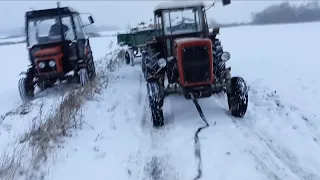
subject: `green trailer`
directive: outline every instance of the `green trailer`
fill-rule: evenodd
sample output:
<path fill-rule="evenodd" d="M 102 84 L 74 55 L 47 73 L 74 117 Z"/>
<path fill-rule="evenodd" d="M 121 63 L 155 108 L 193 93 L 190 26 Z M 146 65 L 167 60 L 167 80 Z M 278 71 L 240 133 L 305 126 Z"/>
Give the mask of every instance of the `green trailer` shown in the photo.
<path fill-rule="evenodd" d="M 117 36 L 117 43 L 121 46 L 126 45 L 130 46 L 133 45 L 129 42 L 131 42 L 131 34 L 129 33 L 118 33 Z"/>
<path fill-rule="evenodd" d="M 132 49 L 134 57 L 135 57 L 140 53 L 141 55 L 141 50 L 145 47 L 147 40 L 153 37 L 154 33 L 154 29 L 148 28 L 144 28 L 146 29 L 134 30 L 130 31 L 132 32 L 126 33 L 119 33 L 117 36 L 117 42 L 120 46 L 124 46 L 125 45 L 129 47 L 129 49 Z"/>

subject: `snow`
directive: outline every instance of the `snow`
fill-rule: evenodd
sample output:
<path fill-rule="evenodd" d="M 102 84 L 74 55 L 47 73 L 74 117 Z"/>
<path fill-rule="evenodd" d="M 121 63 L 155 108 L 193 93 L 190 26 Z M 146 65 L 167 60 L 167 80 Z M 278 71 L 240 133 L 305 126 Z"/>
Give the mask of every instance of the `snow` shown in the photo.
<path fill-rule="evenodd" d="M 117 36 L 118 33 L 127 33 L 127 30 L 116 30 L 112 31 L 101 31 L 98 33 L 102 36 Z"/>
<path fill-rule="evenodd" d="M 49 114 L 53 113 L 62 99 L 67 93 L 75 88 L 75 86 L 69 86 L 63 84 L 36 94 L 36 98 L 29 104 L 22 106 L 22 101 L 19 95 L 18 88 L 18 81 L 20 77 L 17 75 L 22 71 L 26 71 L 27 67 L 29 64 L 27 51 L 24 43 L 22 44 L 0 46 L 0 53 L 8 55 L 9 59 L 2 59 L 2 65 L 0 69 L 1 74 L 0 79 L 5 86 L 1 86 L 0 91 L 1 96 L 0 97 L 1 104 L 0 111 L 0 160 L 5 152 L 7 152 L 9 156 L 17 146 L 20 149 L 24 149 L 26 145 L 18 143 L 26 132 L 29 132 L 34 123 L 34 119 L 39 116 L 39 112 L 43 110 L 43 121 Z M 116 41 L 115 37 L 105 37 L 103 38 L 91 38 L 90 40 L 92 48 L 94 49 L 93 54 L 96 61 L 106 56 L 106 54 L 117 50 Z M 32 155 L 30 154 L 25 157 L 27 159 Z M 40 125 L 40 121 L 35 123 Z"/>
<path fill-rule="evenodd" d="M 25 41 L 25 37 L 18 37 L 14 38 L 10 38 L 0 39 L 0 44 L 3 43 L 12 43 L 10 42 L 14 43 L 17 42 L 21 42 Z"/>
<path fill-rule="evenodd" d="M 161 10 L 169 9 L 182 8 L 187 8 L 201 6 L 205 6 L 205 4 L 201 1 L 167 1 L 169 2 L 165 2 L 159 3 L 159 4 L 155 6 L 154 11 Z"/>
<path fill-rule="evenodd" d="M 288 179 L 292 180 L 309 179 L 320 179 L 320 133 L 318 104 L 320 83 L 316 80 L 320 54 L 317 44 L 320 40 L 317 29 L 320 29 L 320 23 L 306 23 L 287 25 L 253 26 L 220 29 L 220 37 L 225 51 L 231 52 L 231 59 L 226 63 L 232 67 L 231 74 L 235 76 L 242 76 L 249 86 L 249 105 L 247 114 L 241 119 L 230 116 L 227 110 L 227 101 L 224 94 L 214 95 L 210 98 L 198 100 L 200 105 L 210 125 L 199 134 L 202 162 L 202 179 L 251 180 Z M 135 66 L 122 65 L 117 71 L 110 73 L 108 87 L 92 101 L 85 102 L 82 111 L 84 126 L 71 137 L 66 137 L 61 149 L 42 167 L 46 172 L 44 180 L 66 180 L 73 179 L 82 180 L 123 179 L 139 180 L 143 179 L 174 180 L 193 179 L 197 174 L 197 163 L 194 157 L 194 132 L 204 124 L 198 114 L 193 102 L 178 95 L 171 95 L 164 100 L 165 126 L 160 129 L 152 128 L 147 98 L 146 85 L 143 79 L 139 59 L 135 59 Z M 1 125 L 0 148 L 13 141 L 17 133 L 21 132 L 32 118 L 31 115 L 12 116 Z M 3 107 L 9 109 L 16 106 L 13 102 L 18 100 L 16 82 L 13 78 L 18 70 L 3 68 L 0 72 L 5 73 L 1 80 L 7 82 L 6 91 L 1 88 Z M 18 60 L 2 61 L 8 64 L 4 67 L 17 66 L 24 70 L 26 65 L 21 65 L 15 61 L 25 62 L 24 45 L 0 46 L 0 52 L 14 52 L 10 58 Z M 116 36 L 106 38 L 92 38 L 95 57 L 103 57 L 107 51 L 110 40 L 116 42 Z M 6 131 L 4 123 L 12 127 L 10 131 Z M 50 101 L 50 96 L 41 98 L 46 102 Z"/>
<path fill-rule="evenodd" d="M 186 38 L 178 38 L 174 40 L 178 43 L 181 43 L 191 41 L 196 41 L 203 40 L 203 38 L 193 37 L 190 37 Z"/>

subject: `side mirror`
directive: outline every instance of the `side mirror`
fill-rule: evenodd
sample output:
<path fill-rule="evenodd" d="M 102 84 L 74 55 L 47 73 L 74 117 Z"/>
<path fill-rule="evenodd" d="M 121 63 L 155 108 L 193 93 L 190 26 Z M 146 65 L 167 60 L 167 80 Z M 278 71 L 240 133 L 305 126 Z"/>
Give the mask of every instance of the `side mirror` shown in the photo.
<path fill-rule="evenodd" d="M 88 18 L 88 19 L 91 25 L 92 24 L 94 23 L 93 17 L 90 15 Z"/>
<path fill-rule="evenodd" d="M 231 4 L 231 0 L 222 0 L 222 5 L 225 6 Z"/>

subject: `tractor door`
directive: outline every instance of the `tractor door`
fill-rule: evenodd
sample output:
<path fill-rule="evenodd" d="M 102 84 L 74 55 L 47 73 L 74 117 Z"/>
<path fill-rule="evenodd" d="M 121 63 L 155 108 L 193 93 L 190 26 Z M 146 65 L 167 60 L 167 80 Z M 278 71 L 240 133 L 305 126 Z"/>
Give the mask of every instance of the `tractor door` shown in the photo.
<path fill-rule="evenodd" d="M 82 28 L 81 23 L 79 20 L 79 16 L 78 14 L 74 14 L 73 16 L 72 14 L 72 26 L 74 31 L 75 37 L 75 39 L 70 43 L 69 48 L 70 55 L 69 58 L 70 61 L 74 61 L 72 62 L 76 64 L 79 63 L 77 62 L 84 59 L 84 46 L 86 38 Z"/>
<path fill-rule="evenodd" d="M 91 16 L 88 17 L 89 21 L 89 23 L 84 25 L 83 24 L 79 14 L 75 14 L 77 15 L 74 15 L 74 21 L 76 33 L 77 39 L 78 44 L 79 58 L 82 59 L 86 60 L 92 57 L 92 53 L 90 43 L 89 38 L 86 34 L 83 27 L 94 23 L 94 22 Z"/>

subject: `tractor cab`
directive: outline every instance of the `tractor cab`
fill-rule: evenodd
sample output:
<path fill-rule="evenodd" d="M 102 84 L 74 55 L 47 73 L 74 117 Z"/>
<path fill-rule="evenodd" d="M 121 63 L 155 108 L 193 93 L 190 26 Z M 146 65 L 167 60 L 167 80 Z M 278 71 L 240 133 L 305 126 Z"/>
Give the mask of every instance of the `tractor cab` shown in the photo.
<path fill-rule="evenodd" d="M 43 53 L 45 49 L 47 54 L 49 50 L 54 54 L 55 51 L 59 51 L 63 52 L 63 61 L 65 62 L 68 60 L 76 60 L 83 59 L 84 53 L 84 48 L 78 48 L 87 44 L 88 38 L 83 29 L 82 20 L 81 22 L 80 14 L 71 8 L 69 7 L 59 7 L 57 8 L 40 10 L 30 11 L 26 12 L 25 16 L 26 22 L 26 28 L 25 26 L 27 48 L 29 51 L 29 58 L 32 64 L 36 63 L 35 60 L 37 55 Z M 94 23 L 93 19 L 90 15 L 89 18 L 90 24 Z"/>
<path fill-rule="evenodd" d="M 84 25 L 78 12 L 69 7 L 60 7 L 58 2 L 58 7 L 56 8 L 29 11 L 25 13 L 25 31 L 27 48 L 29 56 L 30 65 L 27 71 L 23 73 L 26 77 L 21 78 L 19 81 L 19 89 L 20 95 L 23 101 L 28 101 L 33 98 L 36 85 L 42 90 L 52 86 L 58 81 L 71 80 L 85 85 L 88 79 L 93 79 L 95 76 L 95 68 L 89 38 L 85 33 L 84 26 L 94 23 L 93 18 L 89 15 L 89 23 Z"/>
<path fill-rule="evenodd" d="M 203 2 L 199 1 L 193 2 L 177 1 L 172 2 L 166 2 L 158 4 L 155 8 L 154 11 L 155 37 L 160 46 L 165 47 L 161 53 L 163 57 L 169 57 L 174 54 L 173 50 L 174 40 L 180 38 L 191 38 L 195 37 L 202 38 L 207 38 L 209 35 L 209 30 L 207 22 L 206 13 L 206 6 Z M 230 4 L 230 0 L 224 0 L 222 5 L 226 5 Z"/>

